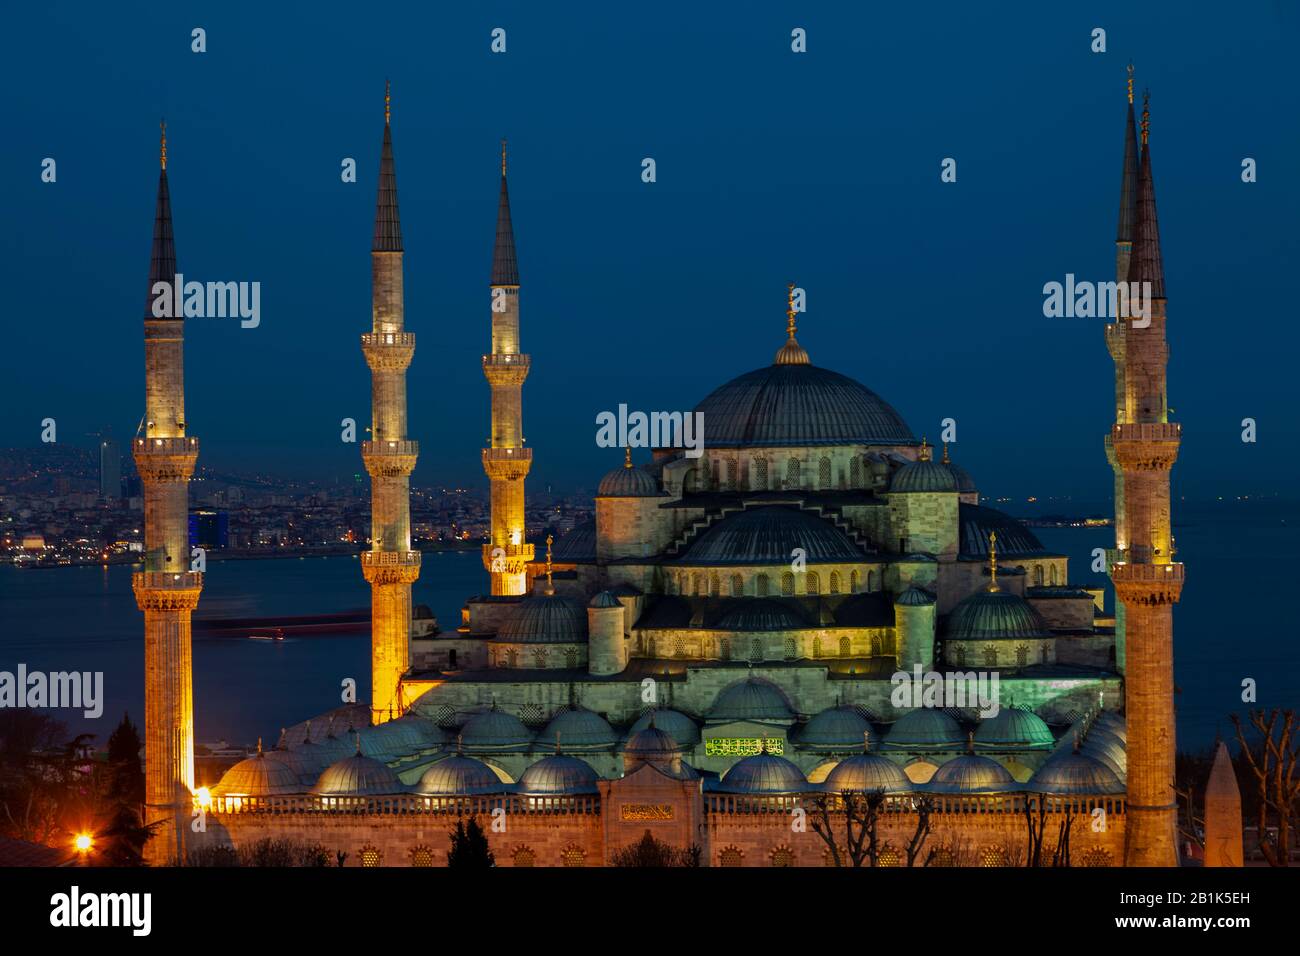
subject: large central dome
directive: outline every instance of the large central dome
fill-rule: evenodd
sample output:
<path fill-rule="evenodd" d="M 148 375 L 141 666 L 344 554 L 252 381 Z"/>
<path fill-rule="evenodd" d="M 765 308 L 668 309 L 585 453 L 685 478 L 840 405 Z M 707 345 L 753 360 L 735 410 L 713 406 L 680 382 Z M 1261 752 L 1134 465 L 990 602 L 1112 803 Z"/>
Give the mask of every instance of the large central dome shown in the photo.
<path fill-rule="evenodd" d="M 907 444 L 916 442 L 908 426 L 890 405 L 866 387 L 841 374 L 809 364 L 776 364 L 741 375 L 715 390 L 696 406 L 695 412 L 702 412 L 705 444 L 712 447 L 838 445 L 851 444 Z"/>

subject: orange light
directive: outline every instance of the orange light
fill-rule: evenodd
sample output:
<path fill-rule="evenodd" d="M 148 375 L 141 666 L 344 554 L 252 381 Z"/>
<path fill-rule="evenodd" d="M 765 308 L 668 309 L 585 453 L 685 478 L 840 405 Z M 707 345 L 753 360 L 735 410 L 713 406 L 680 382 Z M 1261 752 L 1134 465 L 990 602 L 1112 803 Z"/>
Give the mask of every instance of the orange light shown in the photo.
<path fill-rule="evenodd" d="M 211 806 L 212 802 L 211 793 L 207 787 L 200 787 L 194 793 L 194 798 L 200 808 L 207 809 Z"/>
<path fill-rule="evenodd" d="M 83 833 L 76 836 L 74 842 L 75 847 L 77 851 L 83 854 L 89 852 L 93 845 L 93 840 L 91 836 Z"/>

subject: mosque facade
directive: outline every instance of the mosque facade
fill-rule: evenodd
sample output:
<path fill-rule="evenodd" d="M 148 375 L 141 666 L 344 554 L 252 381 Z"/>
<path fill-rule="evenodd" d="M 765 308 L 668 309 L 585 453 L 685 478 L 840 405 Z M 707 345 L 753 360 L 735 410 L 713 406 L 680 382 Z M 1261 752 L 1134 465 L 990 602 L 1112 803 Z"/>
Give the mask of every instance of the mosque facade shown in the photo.
<path fill-rule="evenodd" d="M 1116 363 L 1117 422 L 1105 446 L 1116 471 L 1117 547 L 1109 557 L 1125 625 L 1105 611 L 1103 589 L 1071 584 L 1069 563 L 1013 517 L 980 503 L 979 485 L 947 448 L 933 449 L 888 402 L 860 383 L 815 363 L 798 339 L 793 291 L 773 361 L 722 384 L 696 406 L 705 424 L 702 456 L 666 447 L 637 462 L 631 452 L 599 482 L 594 521 L 543 547 L 522 541 L 523 483 L 533 456 L 521 439 L 528 357 L 520 351 L 519 279 L 503 155 L 490 310 L 492 352 L 482 359 L 491 390 L 492 445 L 482 455 L 492 489 L 492 535 L 483 552 L 491 592 L 467 600 L 458 630 L 429 639 L 409 639 L 410 588 L 420 564 L 410 551 L 406 480 L 416 450 L 405 434 L 404 363 L 385 360 L 394 348 L 411 361 L 401 317 L 401 241 L 390 125 L 386 114 L 374 253 L 374 335 L 402 340 L 365 345 L 375 377 L 376 438 L 404 448 L 366 451 L 375 497 L 374 590 L 375 701 L 287 728 L 277 745 L 235 765 L 209 793 L 195 796 L 207 826 L 189 841 L 246 844 L 270 836 L 319 841 L 357 865 L 444 866 L 454 821 L 473 815 L 483 824 L 499 866 L 600 866 L 647 833 L 711 866 L 833 866 L 833 854 L 805 819 L 819 799 L 837 808 L 847 793 L 882 795 L 878 865 L 902 865 L 923 802 L 932 826 L 917 865 L 1017 866 L 1028 855 L 1027 808 L 1071 832 L 1070 865 L 1174 864 L 1171 604 L 1183 579 L 1168 535 L 1169 473 L 1179 436 L 1164 407 L 1164 297 L 1145 110 L 1139 151 L 1130 89 L 1116 277 L 1155 283 L 1154 321 L 1139 330 L 1109 323 L 1106 340 Z M 899 699 L 899 675 L 996 678 L 996 707 L 978 699 Z"/>

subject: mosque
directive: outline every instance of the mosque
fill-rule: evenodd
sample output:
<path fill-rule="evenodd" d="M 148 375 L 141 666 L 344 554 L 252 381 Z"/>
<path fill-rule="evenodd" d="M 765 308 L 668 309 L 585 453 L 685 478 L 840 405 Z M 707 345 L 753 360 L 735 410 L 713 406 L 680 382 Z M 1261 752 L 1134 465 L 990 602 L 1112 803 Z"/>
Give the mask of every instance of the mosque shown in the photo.
<path fill-rule="evenodd" d="M 1176 865 L 1171 608 L 1182 586 L 1169 529 L 1169 474 L 1181 435 L 1165 407 L 1165 299 L 1148 138 L 1149 111 L 1143 108 L 1139 149 L 1130 75 L 1117 250 L 1117 279 L 1153 284 L 1149 323 L 1108 322 L 1105 337 L 1115 363 L 1116 420 L 1104 443 L 1116 476 L 1116 547 L 1109 556 L 1119 615 L 1105 613 L 1103 589 L 1071 585 L 1069 563 L 1014 518 L 980 503 L 979 485 L 947 448 L 933 449 L 888 402 L 857 381 L 815 363 L 798 339 L 793 290 L 772 362 L 735 376 L 702 399 L 704 454 L 659 447 L 643 462 L 630 452 L 599 483 L 594 521 L 545 546 L 524 541 L 524 486 L 534 451 L 522 443 L 522 388 L 531 364 L 521 347 L 520 289 L 503 143 L 497 229 L 490 285 L 491 352 L 481 358 L 491 394 L 491 444 L 481 455 L 491 486 L 491 538 L 482 551 L 491 593 L 467 599 L 459 629 L 433 638 L 411 638 L 411 585 L 420 573 L 420 552 L 411 550 L 408 482 L 419 448 L 407 433 L 405 374 L 416 345 L 403 320 L 401 234 L 390 113 L 386 104 L 372 264 L 374 311 L 361 345 L 373 376 L 373 434 L 361 451 L 372 480 L 372 542 L 360 565 L 373 590 L 373 699 L 285 729 L 277 745 L 235 764 L 211 791 L 194 792 L 187 622 L 202 575 L 169 573 L 168 508 L 184 507 L 184 467 L 145 479 L 151 561 L 135 587 L 155 639 L 148 641 L 147 773 L 152 819 L 171 821 L 151 852 L 162 863 L 205 841 L 244 845 L 269 836 L 319 841 L 361 866 L 444 866 L 455 820 L 473 815 L 483 824 L 499 866 L 600 866 L 647 833 L 677 849 L 696 848 L 704 866 L 828 866 L 836 856 L 812 829 L 791 823 L 819 798 L 837 807 L 846 792 L 884 794 L 877 865 L 901 865 L 923 801 L 931 809 L 928 842 L 916 865 L 1021 866 L 1027 857 L 1026 806 L 1044 809 L 1049 834 L 1062 822 L 1071 834 L 1071 865 Z M 151 427 L 173 456 L 198 454 L 166 399 L 180 405 L 179 322 L 147 319 L 159 355 L 148 362 Z M 997 707 L 945 699 L 934 706 L 896 705 L 897 674 L 995 675 Z M 151 281 L 175 266 L 164 164 Z M 151 430 L 136 455 L 150 457 Z"/>

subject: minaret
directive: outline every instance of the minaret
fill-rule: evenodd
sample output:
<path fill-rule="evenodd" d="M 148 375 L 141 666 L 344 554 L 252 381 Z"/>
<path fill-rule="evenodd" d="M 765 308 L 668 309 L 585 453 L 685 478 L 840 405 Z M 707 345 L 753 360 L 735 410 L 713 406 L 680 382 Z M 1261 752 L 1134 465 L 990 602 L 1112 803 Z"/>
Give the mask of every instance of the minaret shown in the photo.
<path fill-rule="evenodd" d="M 1116 247 L 1116 283 L 1126 283 L 1129 277 L 1130 262 L 1137 211 L 1138 157 L 1133 88 L 1133 68 L 1131 63 L 1128 67 L 1127 90 L 1128 101 Z M 1125 320 L 1118 318 L 1105 326 L 1107 346 L 1115 365 L 1115 425 L 1128 423 L 1125 398 Z M 1127 548 L 1123 471 L 1115 455 L 1111 434 L 1105 435 L 1105 452 L 1114 474 L 1114 513 L 1117 553 Z M 1115 607 L 1116 666 L 1121 674 L 1125 671 L 1125 607 L 1117 599 Z"/>
<path fill-rule="evenodd" d="M 526 565 L 534 558 L 534 546 L 525 542 L 524 480 L 531 467 L 532 450 L 524 447 L 522 432 L 522 387 L 530 368 L 530 357 L 520 352 L 518 292 L 519 283 L 506 177 L 506 142 L 501 143 L 501 178 L 498 217 L 491 278 L 491 354 L 483 356 L 482 365 L 491 390 L 491 447 L 482 450 L 483 467 L 490 482 L 491 541 L 483 546 L 483 562 L 489 572 L 491 595 L 522 595 L 526 587 Z"/>
<path fill-rule="evenodd" d="M 1111 429 L 1114 454 L 1123 472 L 1126 542 L 1110 572 L 1119 598 L 1126 607 L 1126 640 L 1125 704 L 1128 730 L 1127 747 L 1126 866 L 1177 866 L 1172 606 L 1179 599 L 1184 579 L 1184 565 L 1174 562 L 1170 514 L 1170 473 L 1180 446 L 1180 425 L 1169 422 L 1166 400 L 1166 302 L 1149 143 L 1149 110 L 1144 96 L 1137 208 L 1128 281 L 1149 284 L 1149 296 L 1144 297 L 1145 315 L 1133 317 L 1125 331 L 1125 417 Z"/>
<path fill-rule="evenodd" d="M 144 316 L 146 403 L 143 438 L 137 433 L 132 452 L 143 487 L 145 551 L 144 570 L 133 574 L 132 584 L 138 607 L 143 611 L 145 631 L 145 824 L 158 824 L 154 837 L 146 845 L 147 858 L 154 866 L 183 862 L 194 780 L 191 621 L 203 583 L 203 573 L 191 571 L 188 529 L 188 484 L 198 459 L 198 439 L 186 436 L 183 377 L 183 316 L 155 317 L 152 303 L 161 295 L 168 294 L 158 283 L 170 289 L 177 277 L 166 163 L 165 122 L 160 141 L 160 169 L 148 291 Z"/>
<path fill-rule="evenodd" d="M 409 478 L 418 458 L 418 443 L 407 439 L 406 371 L 414 354 L 415 336 L 404 330 L 403 254 L 391 133 L 390 90 L 386 84 L 384 129 L 372 254 L 372 331 L 361 336 L 362 351 L 372 374 L 372 413 L 371 440 L 362 443 L 363 463 L 371 478 L 372 500 L 371 549 L 361 555 L 362 571 L 372 590 L 372 724 L 378 724 L 402 713 L 398 684 L 409 666 L 409 640 L 411 621 L 411 586 L 419 575 L 421 554 L 411 549 L 409 491 Z"/>

